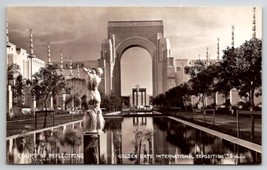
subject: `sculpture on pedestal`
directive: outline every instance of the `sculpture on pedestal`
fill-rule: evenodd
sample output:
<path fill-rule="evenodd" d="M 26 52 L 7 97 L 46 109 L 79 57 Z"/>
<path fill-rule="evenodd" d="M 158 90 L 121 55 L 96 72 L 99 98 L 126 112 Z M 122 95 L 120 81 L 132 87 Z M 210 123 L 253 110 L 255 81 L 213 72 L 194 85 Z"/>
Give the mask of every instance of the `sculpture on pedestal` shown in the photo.
<path fill-rule="evenodd" d="M 84 69 L 87 74 L 86 80 L 88 89 L 87 94 L 87 102 L 82 104 L 82 107 L 84 111 L 83 124 L 83 128 L 84 132 L 97 132 L 98 130 L 102 130 L 104 127 L 104 120 L 100 106 L 101 102 L 101 97 L 98 88 L 101 81 L 101 75 L 103 74 L 103 70 L 101 68 L 91 69 L 84 68 Z"/>

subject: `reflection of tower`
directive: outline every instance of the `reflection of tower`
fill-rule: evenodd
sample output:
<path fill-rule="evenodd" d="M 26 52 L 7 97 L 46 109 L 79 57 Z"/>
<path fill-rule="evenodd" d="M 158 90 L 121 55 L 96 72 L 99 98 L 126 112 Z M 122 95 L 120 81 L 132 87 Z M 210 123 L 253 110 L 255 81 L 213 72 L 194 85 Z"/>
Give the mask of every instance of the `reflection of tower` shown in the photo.
<path fill-rule="evenodd" d="M 256 7 L 253 7 L 253 25 L 252 32 L 253 30 L 252 38 L 255 39 L 256 37 L 256 18 L 255 14 L 256 10 Z"/>

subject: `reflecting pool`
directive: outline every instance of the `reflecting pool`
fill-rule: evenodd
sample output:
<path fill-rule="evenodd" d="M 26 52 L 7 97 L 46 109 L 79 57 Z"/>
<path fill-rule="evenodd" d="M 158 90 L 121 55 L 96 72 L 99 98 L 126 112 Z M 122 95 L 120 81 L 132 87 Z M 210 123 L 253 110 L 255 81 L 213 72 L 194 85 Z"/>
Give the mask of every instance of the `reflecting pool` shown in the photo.
<path fill-rule="evenodd" d="M 160 116 L 154 117 L 139 117 L 135 116 L 131 117 L 114 116 L 105 118 L 106 123 L 104 131 L 100 133 L 100 164 L 261 164 L 261 154 L 233 143 L 227 141 L 178 122 L 169 118 Z M 36 133 L 7 140 L 7 163 L 28 164 L 83 164 L 83 136 L 81 132 L 81 122 L 76 123 Z M 34 153 L 38 155 L 26 157 Z M 44 158 L 41 153 L 46 153 Z"/>

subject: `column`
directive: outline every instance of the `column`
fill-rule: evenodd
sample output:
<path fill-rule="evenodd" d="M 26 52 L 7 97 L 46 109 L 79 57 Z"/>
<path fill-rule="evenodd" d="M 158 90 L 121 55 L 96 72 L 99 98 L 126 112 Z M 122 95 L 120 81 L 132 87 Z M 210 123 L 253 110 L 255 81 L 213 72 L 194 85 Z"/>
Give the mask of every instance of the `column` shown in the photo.
<path fill-rule="evenodd" d="M 141 91 L 141 104 L 142 106 L 144 102 L 143 101 L 143 91 Z"/>
<path fill-rule="evenodd" d="M 147 98 L 146 97 L 146 89 L 144 92 L 145 101 L 145 105 L 147 105 L 146 102 Z"/>
<path fill-rule="evenodd" d="M 136 105 L 138 105 L 138 96 L 139 94 L 138 93 L 140 92 L 136 91 Z"/>
<path fill-rule="evenodd" d="M 135 94 L 133 93 L 135 93 L 133 88 L 132 90 L 132 106 L 135 106 Z"/>

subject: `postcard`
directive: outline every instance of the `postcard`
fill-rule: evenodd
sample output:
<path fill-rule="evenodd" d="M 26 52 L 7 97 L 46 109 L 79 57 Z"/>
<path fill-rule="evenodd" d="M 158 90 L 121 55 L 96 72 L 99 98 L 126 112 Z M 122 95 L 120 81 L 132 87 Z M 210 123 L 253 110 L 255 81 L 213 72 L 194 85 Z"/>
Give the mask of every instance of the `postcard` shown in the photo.
<path fill-rule="evenodd" d="M 64 164 L 75 165 L 79 164 L 158 165 L 182 165 L 186 164 L 197 165 L 236 165 L 245 164 L 261 165 L 262 159 L 262 8 L 258 6 L 234 7 L 228 6 L 200 7 L 81 7 L 9 6 L 6 10 L 6 43 L 7 79 L 6 106 L 7 110 L 6 163 L 11 165 L 16 164 Z"/>

